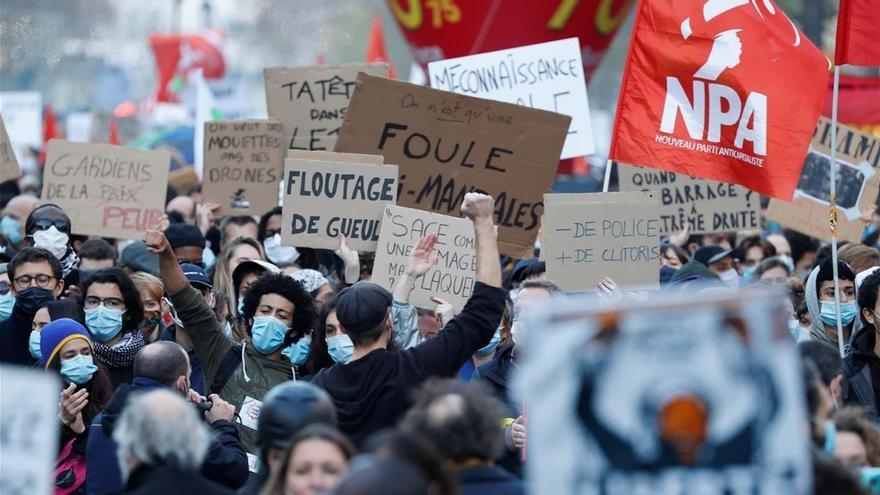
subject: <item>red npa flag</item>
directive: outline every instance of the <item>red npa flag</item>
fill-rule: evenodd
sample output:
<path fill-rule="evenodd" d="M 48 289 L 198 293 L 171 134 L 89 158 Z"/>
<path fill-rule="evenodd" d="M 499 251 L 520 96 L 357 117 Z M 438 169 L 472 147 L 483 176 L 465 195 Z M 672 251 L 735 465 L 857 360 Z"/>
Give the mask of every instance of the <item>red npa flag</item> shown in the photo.
<path fill-rule="evenodd" d="M 837 25 L 835 56 L 835 65 L 847 64 L 859 66 L 880 67 L 880 22 L 880 0 L 840 0 Z"/>
<path fill-rule="evenodd" d="M 829 62 L 772 1 L 714 0 L 707 1 L 641 0 L 637 13 L 619 100 L 610 154 L 611 160 L 672 171 L 698 177 L 740 184 L 754 191 L 787 201 L 791 201 L 817 121 L 828 80 Z"/>

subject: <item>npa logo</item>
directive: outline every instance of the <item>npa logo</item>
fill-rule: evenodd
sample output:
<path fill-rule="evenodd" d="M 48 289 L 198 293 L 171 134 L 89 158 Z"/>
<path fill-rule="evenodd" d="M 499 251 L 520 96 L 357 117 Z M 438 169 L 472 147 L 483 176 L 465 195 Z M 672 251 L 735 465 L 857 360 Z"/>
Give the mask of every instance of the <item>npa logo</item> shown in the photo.
<path fill-rule="evenodd" d="M 679 29 L 683 40 L 694 43 L 713 37 L 711 49 L 705 61 L 695 68 L 692 77 L 681 78 L 674 76 L 666 76 L 666 92 L 659 132 L 655 137 L 656 143 L 719 156 L 731 157 L 753 166 L 762 167 L 767 154 L 768 96 L 760 91 L 748 91 L 750 76 L 740 68 L 744 54 L 759 54 L 765 47 L 752 44 L 744 47 L 741 35 L 746 27 L 719 30 L 712 21 L 717 18 L 724 19 L 724 14 L 742 9 L 754 9 L 760 22 L 785 22 L 792 30 L 791 41 L 793 48 L 801 44 L 800 34 L 790 19 L 769 0 L 707 0 L 698 16 L 682 19 Z M 719 82 L 719 78 L 728 71 L 744 87 L 735 88 Z M 689 139 L 674 136 L 680 116 Z M 754 15 L 741 18 L 754 26 Z M 722 143 L 722 134 L 730 136 Z M 728 147 L 732 137 L 733 148 Z"/>

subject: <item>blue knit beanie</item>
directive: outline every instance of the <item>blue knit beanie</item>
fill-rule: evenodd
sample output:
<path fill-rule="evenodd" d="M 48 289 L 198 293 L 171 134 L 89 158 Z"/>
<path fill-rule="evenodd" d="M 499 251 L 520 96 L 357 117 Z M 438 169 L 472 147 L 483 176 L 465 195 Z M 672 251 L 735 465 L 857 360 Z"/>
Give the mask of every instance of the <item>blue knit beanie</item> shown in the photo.
<path fill-rule="evenodd" d="M 74 339 L 81 338 L 87 342 L 91 348 L 92 344 L 87 330 L 83 325 L 72 319 L 67 318 L 64 318 L 53 321 L 45 326 L 40 333 L 40 343 L 42 359 L 39 364 L 46 370 L 53 358 L 60 352 L 64 345 Z"/>

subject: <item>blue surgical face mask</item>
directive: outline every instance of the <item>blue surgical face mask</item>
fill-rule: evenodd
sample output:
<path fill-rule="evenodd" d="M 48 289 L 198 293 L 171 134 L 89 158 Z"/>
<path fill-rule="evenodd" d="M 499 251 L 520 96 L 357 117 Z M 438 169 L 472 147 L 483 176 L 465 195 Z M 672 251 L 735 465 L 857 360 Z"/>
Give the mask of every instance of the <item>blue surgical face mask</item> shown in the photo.
<path fill-rule="evenodd" d="M 86 324 L 93 336 L 100 342 L 105 343 L 118 335 L 122 331 L 123 310 L 108 309 L 102 305 L 97 306 L 97 307 L 85 310 Z"/>
<path fill-rule="evenodd" d="M 41 333 L 35 330 L 32 330 L 29 336 L 28 347 L 29 345 L 29 351 L 32 357 L 37 360 L 41 359 Z"/>
<path fill-rule="evenodd" d="M 309 354 L 311 338 L 310 336 L 304 336 L 283 350 L 282 355 L 286 356 L 293 365 L 300 366 L 305 362 Z"/>
<path fill-rule="evenodd" d="M 794 318 L 788 320 L 788 329 L 792 337 L 797 340 L 801 332 L 801 328 L 800 323 L 798 319 Z"/>
<path fill-rule="evenodd" d="M 61 362 L 61 374 L 66 383 L 73 383 L 81 385 L 89 381 L 97 370 L 97 366 L 95 365 L 91 356 L 81 354 Z"/>
<path fill-rule="evenodd" d="M 279 349 L 283 343 L 288 330 L 288 326 L 273 316 L 256 316 L 251 329 L 252 338 L 252 342 L 257 351 L 264 355 L 268 355 L 273 353 Z"/>
<path fill-rule="evenodd" d="M 0 295 L 0 321 L 6 320 L 10 317 L 14 306 L 16 302 L 15 296 L 10 289 L 6 294 Z"/>
<path fill-rule="evenodd" d="M 480 349 L 474 353 L 479 357 L 484 357 L 494 352 L 498 345 L 500 341 L 500 334 L 497 330 L 487 345 Z"/>
<path fill-rule="evenodd" d="M 8 238 L 13 244 L 17 244 L 21 242 L 21 222 L 18 220 L 9 216 L 4 216 L 0 222 L 0 232 Z"/>
<path fill-rule="evenodd" d="M 757 264 L 752 266 L 746 267 L 742 272 L 742 279 L 747 282 L 750 281 L 754 274 L 757 268 Z"/>
<path fill-rule="evenodd" d="M 820 316 L 824 324 L 830 327 L 836 327 L 836 316 L 835 301 L 821 301 L 821 309 Z M 841 322 L 842 326 L 847 326 L 852 323 L 858 312 L 858 309 L 855 301 L 850 301 L 845 303 L 840 303 Z"/>
<path fill-rule="evenodd" d="M 353 354 L 354 346 L 349 336 L 345 334 L 340 334 L 326 338 L 328 352 L 335 363 L 345 363 L 349 361 Z"/>

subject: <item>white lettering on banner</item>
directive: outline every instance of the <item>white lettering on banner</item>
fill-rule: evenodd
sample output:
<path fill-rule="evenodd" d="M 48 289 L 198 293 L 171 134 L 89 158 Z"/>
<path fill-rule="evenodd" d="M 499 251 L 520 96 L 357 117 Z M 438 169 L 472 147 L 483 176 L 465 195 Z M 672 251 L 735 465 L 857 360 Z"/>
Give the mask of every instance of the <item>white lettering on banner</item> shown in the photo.
<path fill-rule="evenodd" d="M 660 127 L 660 132 L 667 134 L 674 134 L 678 115 L 680 114 L 691 139 L 720 143 L 722 128 L 738 125 L 734 143 L 737 148 L 742 148 L 746 140 L 752 142 L 755 155 L 767 156 L 767 95 L 755 92 L 749 93 L 744 105 L 735 90 L 724 85 L 693 80 L 693 102 L 689 99 L 680 81 L 674 77 L 667 77 L 667 90 Z M 725 156 L 730 156 L 750 164 L 760 166 L 763 161 L 744 152 L 716 146 L 717 151 L 709 149 L 701 150 L 684 144 L 687 140 L 672 138 L 669 142 L 661 141 L 659 134 L 656 142 L 693 150 Z M 708 90 L 708 126 L 707 121 L 706 94 Z"/>

